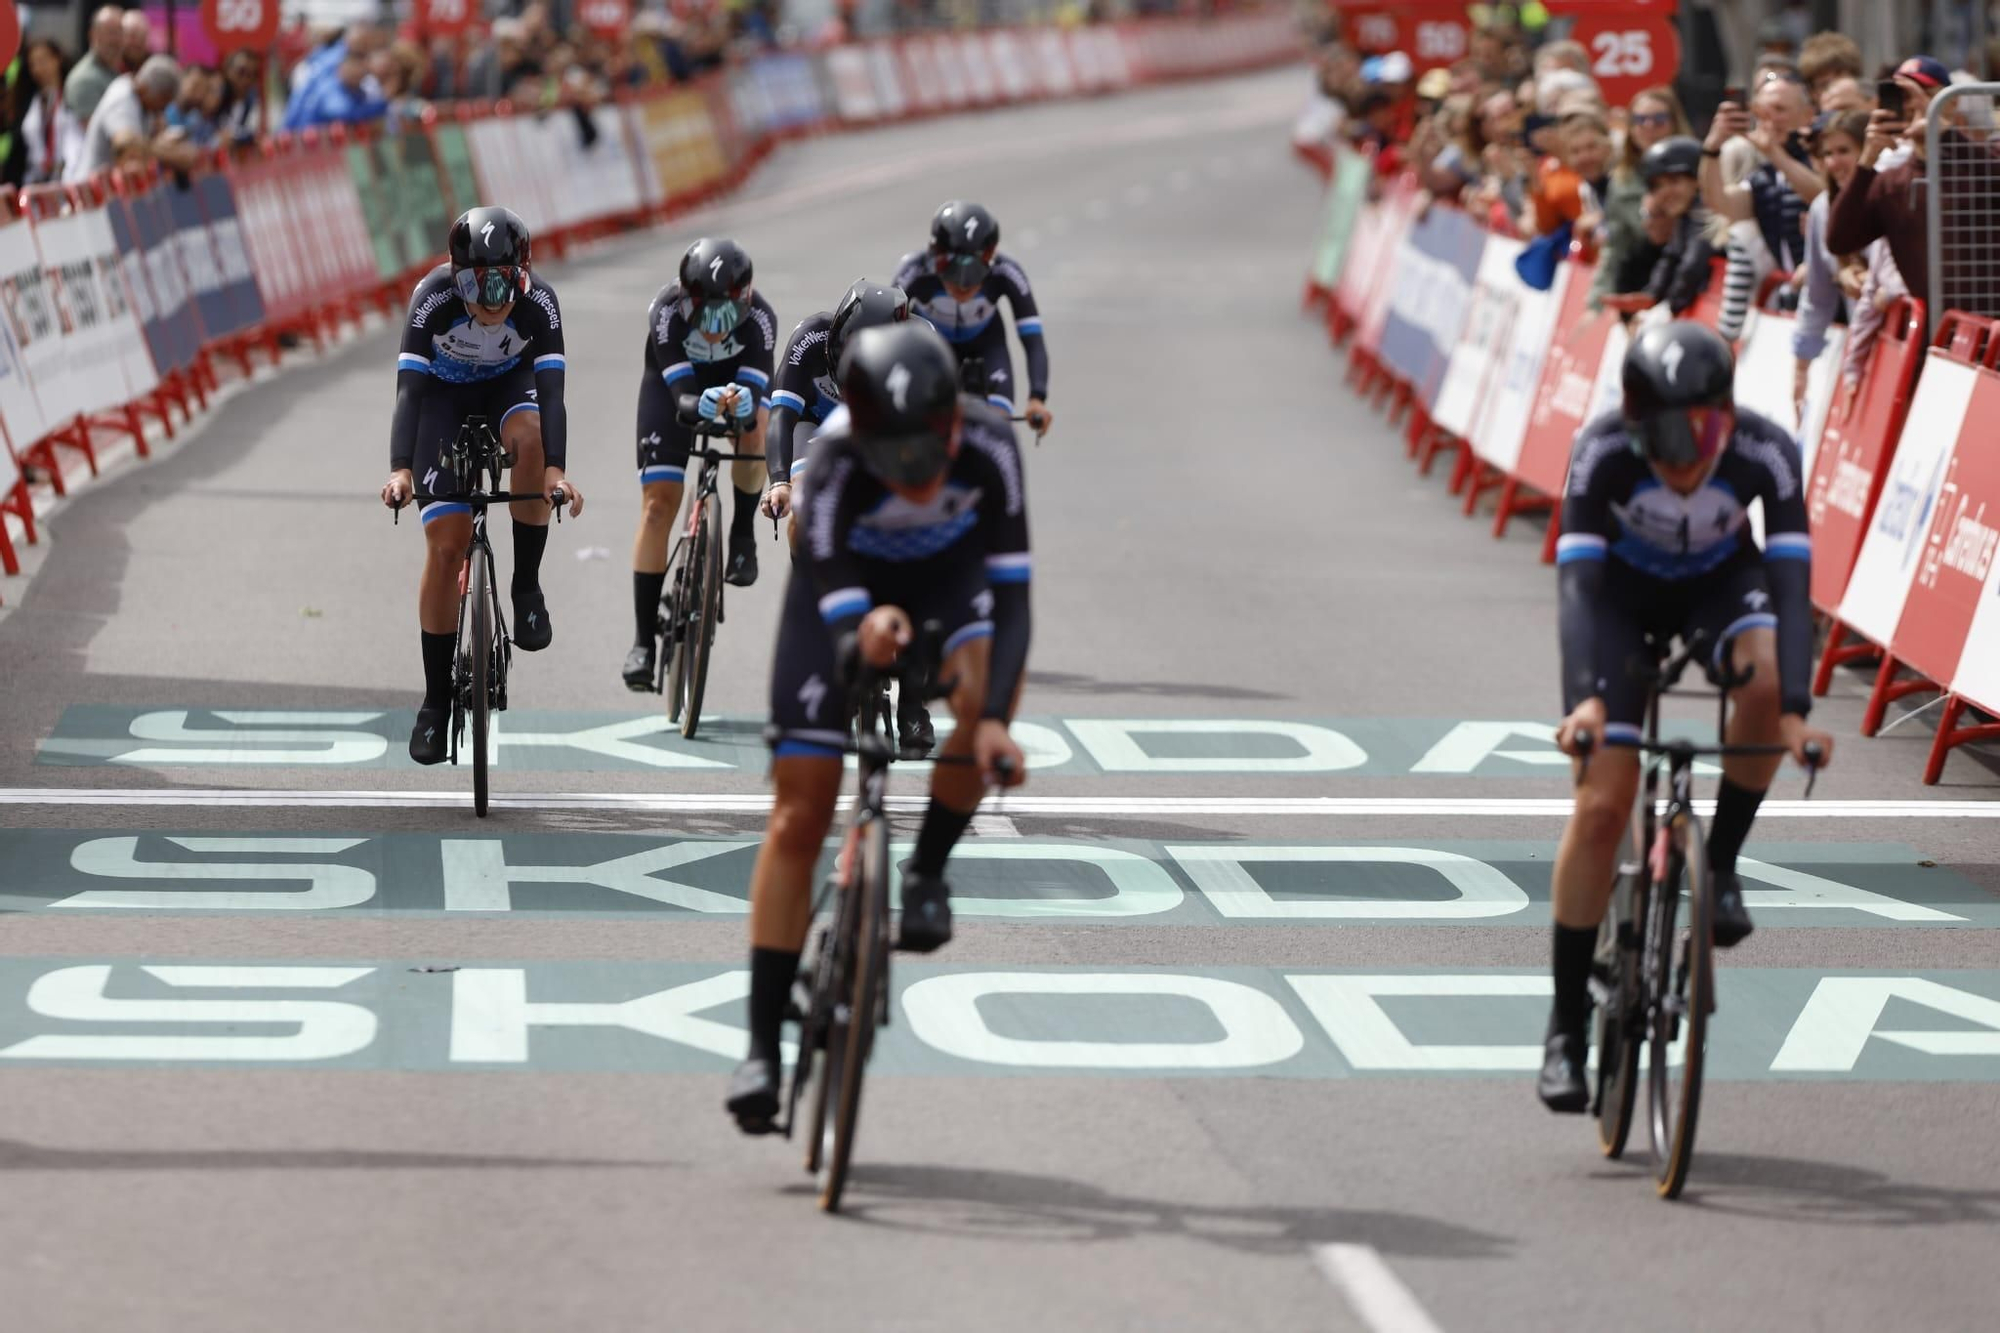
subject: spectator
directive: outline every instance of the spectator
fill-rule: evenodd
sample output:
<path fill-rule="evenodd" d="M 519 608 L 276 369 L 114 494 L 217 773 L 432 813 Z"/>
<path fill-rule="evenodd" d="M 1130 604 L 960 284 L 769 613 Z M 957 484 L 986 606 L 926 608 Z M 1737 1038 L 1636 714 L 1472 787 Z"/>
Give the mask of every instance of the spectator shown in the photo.
<path fill-rule="evenodd" d="M 1813 201 L 1807 216 L 1806 251 L 1799 314 L 1792 339 L 1795 360 L 1794 403 L 1803 403 L 1812 363 L 1825 351 L 1827 328 L 1840 319 L 1843 303 L 1841 271 L 1844 266 L 1825 245 L 1826 220 L 1832 203 L 1853 181 L 1867 134 L 1869 116 L 1856 111 L 1822 116 L 1813 139 L 1814 158 L 1827 181 L 1827 190 Z"/>
<path fill-rule="evenodd" d="M 122 71 L 122 10 L 109 5 L 96 10 L 89 31 L 88 50 L 65 77 L 64 100 L 72 117 L 81 125 L 87 125 L 109 85 Z"/>
<path fill-rule="evenodd" d="M 1818 97 L 1817 105 L 1822 113 L 1856 111 L 1872 111 L 1876 105 L 1872 91 L 1857 77 L 1842 76 L 1831 80 L 1825 84 Z"/>
<path fill-rule="evenodd" d="M 1559 126 L 1559 153 L 1544 164 L 1537 186 L 1530 200 L 1530 216 L 1524 219 L 1523 230 L 1533 235 L 1550 235 L 1568 223 L 1579 238 L 1591 232 L 1602 216 L 1601 207 L 1612 154 L 1610 132 L 1603 118 L 1586 110 L 1566 116 Z"/>
<path fill-rule="evenodd" d="M 1464 204 L 1467 192 L 1477 187 L 1486 174 L 1489 149 L 1495 144 L 1517 140 L 1518 112 L 1511 94 L 1497 91 L 1476 107 L 1457 100 L 1448 103 L 1447 142 L 1425 169 L 1425 186 L 1438 198 Z"/>
<path fill-rule="evenodd" d="M 222 102 L 222 85 L 219 73 L 202 66 L 188 66 L 183 73 L 179 95 L 165 113 L 165 122 L 169 127 L 180 130 L 189 142 L 198 148 L 212 147 L 219 139 L 218 119 Z"/>
<path fill-rule="evenodd" d="M 369 71 L 373 52 L 364 54 L 361 43 L 351 42 L 330 76 L 321 76 L 305 93 L 295 111 L 295 128 L 321 127 L 333 124 L 353 125 L 381 119 L 388 109 L 380 86 Z"/>
<path fill-rule="evenodd" d="M 128 9 L 122 14 L 120 32 L 121 69 L 126 73 L 136 73 L 153 52 L 153 35 L 149 21 L 142 10 Z"/>
<path fill-rule="evenodd" d="M 1863 71 L 1861 52 L 1858 44 L 1850 37 L 1840 32 L 1822 32 L 1811 37 L 1804 44 L 1799 55 L 1799 72 L 1806 81 L 1813 100 L 1824 110 L 1828 110 L 1824 99 L 1830 86 L 1840 80 L 1858 81 Z"/>
<path fill-rule="evenodd" d="M 1860 288 L 1853 301 L 1848 337 L 1843 355 L 1841 393 L 1850 397 L 1858 387 L 1890 310 L 1899 301 L 1910 295 L 1886 241 L 1878 240 L 1870 245 L 1865 253 L 1865 269 Z"/>
<path fill-rule="evenodd" d="M 1652 278 L 1664 242 L 1649 239 L 1643 216 L 1649 188 L 1641 172 L 1641 160 L 1647 151 L 1670 137 L 1691 135 L 1691 128 L 1677 95 L 1670 87 L 1662 86 L 1639 93 L 1629 106 L 1625 139 L 1604 198 L 1605 227 L 1599 263 L 1590 294 L 1591 309 L 1600 309 L 1606 296 L 1642 290 Z"/>
<path fill-rule="evenodd" d="M 1712 278 L 1713 251 L 1706 214 L 1700 206 L 1699 172 L 1703 146 L 1691 136 L 1672 136 L 1652 145 L 1641 158 L 1639 169 L 1646 186 L 1641 218 L 1645 236 L 1658 247 L 1653 269 L 1640 289 L 1606 297 L 1604 305 L 1619 312 L 1636 313 L 1663 304 L 1676 319 L 1686 313 L 1708 288 Z"/>
<path fill-rule="evenodd" d="M 538 77 L 541 72 L 540 64 L 528 53 L 526 32 L 521 22 L 515 19 L 499 19 L 493 23 L 491 44 L 476 53 L 467 66 L 465 94 L 470 98 L 491 101 L 509 96 L 522 80 Z"/>
<path fill-rule="evenodd" d="M 181 70 L 171 56 L 158 55 L 149 57 L 135 74 L 119 74 L 106 90 L 85 129 L 83 151 L 65 167 L 65 182 L 79 182 L 102 170 L 147 158 L 156 148 L 153 122 L 174 100 L 181 90 Z"/>
<path fill-rule="evenodd" d="M 230 144 L 241 147 L 253 143 L 262 130 L 262 58 L 248 49 L 239 49 L 229 56 L 223 66 L 223 80 L 226 88 L 219 127 L 222 138 Z"/>
<path fill-rule="evenodd" d="M 1919 55 L 1903 62 L 1892 77 L 1904 92 L 1904 118 L 1884 108 L 1873 112 L 1858 167 L 1849 186 L 1829 208 L 1825 242 L 1834 253 L 1857 253 L 1879 239 L 1885 241 L 1907 288 L 1921 295 L 1929 292 L 1930 266 L 1926 228 L 1928 189 L 1924 164 L 1924 130 L 1932 97 L 1949 83 L 1949 73 L 1940 61 Z M 1996 194 L 1988 157 L 1953 154 L 1951 161 L 1958 165 L 1949 179 L 1940 182 L 1945 207 L 1991 209 Z M 1889 155 L 1901 146 L 1906 155 L 1891 166 Z"/>
<path fill-rule="evenodd" d="M 22 119 L 20 132 L 26 146 L 26 169 L 22 183 L 30 185 L 61 181 L 66 164 L 81 155 L 84 125 L 71 114 L 65 96 L 65 62 L 60 46 L 44 37 L 28 42 L 25 66 L 34 91 Z"/>
<path fill-rule="evenodd" d="M 419 123 L 428 106 L 419 93 L 429 64 L 422 50 L 409 41 L 399 41 L 389 48 L 376 53 L 370 66 L 386 103 L 385 132 L 397 133 L 406 125 Z"/>
<path fill-rule="evenodd" d="M 1704 202 L 1716 213 L 1731 217 L 1740 212 L 1738 191 L 1745 192 L 1765 245 L 1777 266 L 1789 274 L 1803 261 L 1803 216 L 1807 205 L 1824 187 L 1809 165 L 1802 133 L 1814 115 L 1803 84 L 1781 74 L 1772 74 L 1763 81 L 1752 100 L 1754 121 L 1733 103 L 1724 103 L 1717 111 L 1704 152 L 1703 175 Z M 1725 184 L 1719 161 L 1724 141 L 1735 134 L 1747 139 L 1762 159 L 1740 187 Z"/>
<path fill-rule="evenodd" d="M 1537 80 L 1555 71 L 1567 71 L 1582 75 L 1588 80 L 1590 73 L 1590 55 L 1582 43 L 1571 40 L 1547 42 L 1537 50 L 1533 59 L 1532 70 Z"/>

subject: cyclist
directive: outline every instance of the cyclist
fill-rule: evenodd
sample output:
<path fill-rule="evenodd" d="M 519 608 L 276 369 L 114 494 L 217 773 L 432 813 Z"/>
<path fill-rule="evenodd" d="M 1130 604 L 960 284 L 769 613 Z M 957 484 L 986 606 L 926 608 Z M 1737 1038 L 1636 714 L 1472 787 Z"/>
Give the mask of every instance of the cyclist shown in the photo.
<path fill-rule="evenodd" d="M 771 391 L 765 455 L 769 480 L 762 511 L 775 520 L 791 512 L 791 486 L 806 469 L 806 444 L 840 404 L 841 396 L 835 373 L 848 338 L 863 328 L 906 320 L 910 314 L 910 300 L 903 290 L 862 279 L 853 283 L 832 312 L 818 312 L 800 323 L 793 331 L 778 366 L 776 383 Z M 796 538 L 796 517 L 791 528 Z"/>
<path fill-rule="evenodd" d="M 730 416 L 743 425 L 738 452 L 762 453 L 765 422 L 763 398 L 771 383 L 777 326 L 772 308 L 754 288 L 750 256 L 731 239 L 703 238 L 691 245 L 680 262 L 677 281 L 660 290 L 650 305 L 636 431 L 642 514 L 633 549 L 636 638 L 623 667 L 623 680 L 632 691 L 651 691 L 655 676 L 658 609 L 694 433 L 678 419 L 680 396 L 699 394 L 701 417 L 711 421 Z M 735 503 L 729 530 L 728 583 L 752 585 L 758 576 L 754 521 L 762 491 L 760 468 L 755 461 L 732 463 Z"/>
<path fill-rule="evenodd" d="M 1553 871 L 1555 997 L 1538 1091 L 1552 1111 L 1585 1110 L 1589 971 L 1641 772 L 1637 752 L 1614 743 L 1639 739 L 1646 691 L 1631 666 L 1648 653 L 1646 634 L 1660 644 L 1699 635 L 1712 679 L 1720 679 L 1725 663 L 1751 677 L 1732 692 L 1726 741 L 1739 745 L 1781 744 L 1803 765 L 1811 743 L 1830 757 L 1832 738 L 1807 724 L 1813 628 L 1809 598 L 1810 546 L 1798 448 L 1786 430 L 1734 404 L 1734 355 L 1719 333 L 1686 320 L 1653 327 L 1635 338 L 1622 365 L 1623 406 L 1580 431 L 1570 462 L 1558 549 L 1562 674 L 1565 709 L 1557 744 L 1575 757 L 1580 731 L 1609 742 L 1582 773 Z M 1753 929 L 1735 870 L 1738 854 L 1782 757 L 1727 757 L 1706 846 L 1716 892 L 1715 944 L 1731 948 Z M 1753 541 L 1745 508 L 1761 499 L 1766 533 L 1762 551 Z"/>
<path fill-rule="evenodd" d="M 448 258 L 415 287 L 398 357 L 398 389 L 391 427 L 391 476 L 380 492 L 385 504 L 397 508 L 421 490 L 434 497 L 421 505 L 427 553 L 420 586 L 419 612 L 426 691 L 410 741 L 410 757 L 423 765 L 446 759 L 461 569 L 472 532 L 469 506 L 451 499 L 463 485 L 440 461 L 468 416 L 482 416 L 495 425 L 511 467 L 509 485 L 513 492 L 568 493 L 571 515 L 582 513 L 583 494 L 566 474 L 565 354 L 559 305 L 553 288 L 532 272 L 530 231 L 512 210 L 491 206 L 472 209 L 455 220 L 448 236 Z M 537 652 L 552 642 L 552 627 L 539 579 L 551 505 L 530 500 L 512 503 L 514 645 Z"/>
<path fill-rule="evenodd" d="M 1010 414 L 1014 403 L 1013 363 L 998 310 L 1001 299 L 1008 301 L 1027 362 L 1029 387 L 1026 418 L 1039 435 L 1046 432 L 1054 420 L 1046 405 L 1049 368 L 1042 323 L 1026 274 L 1015 260 L 997 251 L 1001 228 L 991 212 L 975 203 L 955 199 L 941 206 L 932 219 L 929 250 L 904 256 L 893 282 L 908 294 L 915 313 L 931 323 L 953 345 L 961 361 L 977 357 L 984 366 L 985 383 L 975 390 Z"/>
<path fill-rule="evenodd" d="M 824 425 L 801 485 L 803 567 L 791 573 L 781 620 L 772 683 L 775 805 L 752 876 L 750 1052 L 732 1079 L 727 1105 L 745 1133 L 770 1132 L 777 1111 L 779 1033 L 810 920 L 813 876 L 838 799 L 850 716 L 848 689 L 857 658 L 887 668 L 912 640 L 914 624 L 938 619 L 947 634 L 939 679 L 954 682 L 948 703 L 958 722 L 942 753 L 975 758 L 974 765 L 938 764 L 912 858 L 903 865 L 900 948 L 930 953 L 952 936 L 944 863 L 1005 760 L 1011 784 L 1023 776 L 1021 752 L 1009 733 L 1030 639 L 1030 564 L 1023 468 L 1010 423 L 990 406 L 958 392 L 956 361 L 948 345 L 926 324 L 912 322 L 859 332 L 845 351 L 839 374 L 845 404 Z"/>

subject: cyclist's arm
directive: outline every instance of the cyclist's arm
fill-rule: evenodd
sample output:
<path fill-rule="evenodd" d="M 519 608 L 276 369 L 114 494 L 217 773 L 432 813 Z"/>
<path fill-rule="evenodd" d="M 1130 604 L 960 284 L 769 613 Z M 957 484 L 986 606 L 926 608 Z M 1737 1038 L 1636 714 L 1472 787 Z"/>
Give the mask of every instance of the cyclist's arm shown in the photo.
<path fill-rule="evenodd" d="M 1030 583 L 1032 566 L 1023 481 L 1018 454 L 1010 432 L 999 442 L 992 455 L 1001 474 L 982 496 L 982 527 L 986 534 L 985 572 L 993 601 L 993 631 L 988 674 L 988 693 L 981 717 L 1010 723 L 1020 683 L 1023 678 L 1032 629 Z"/>
<path fill-rule="evenodd" d="M 919 250 L 905 255 L 899 262 L 890 283 L 909 295 L 913 283 L 929 271 L 929 255 L 927 251 Z"/>
<path fill-rule="evenodd" d="M 1049 362 L 1042 321 L 1025 273 L 1011 259 L 1000 263 L 994 271 L 1008 299 L 1026 360 L 1029 398 L 1046 401 L 1048 394 Z"/>
<path fill-rule="evenodd" d="M 800 542 L 816 592 L 818 608 L 837 645 L 849 640 L 874 604 L 858 560 L 848 548 L 847 538 L 861 507 L 857 497 L 863 482 L 852 454 L 834 460 L 824 473 L 816 474 L 816 492 L 801 510 L 804 525 Z"/>
<path fill-rule="evenodd" d="M 1597 609 L 1603 597 L 1610 542 L 1616 528 L 1605 484 L 1612 452 L 1624 448 L 1622 424 L 1602 421 L 1584 430 L 1571 461 L 1561 516 L 1561 536 L 1558 541 L 1559 631 L 1564 712 L 1568 713 L 1603 691 L 1597 668 Z"/>
<path fill-rule="evenodd" d="M 1765 451 L 1776 459 L 1765 500 L 1766 530 L 1764 553 L 1766 576 L 1777 621 L 1777 644 L 1782 712 L 1804 718 L 1810 714 L 1814 626 L 1810 597 L 1811 544 L 1797 448 L 1790 439 L 1773 432 L 1772 449 Z"/>
<path fill-rule="evenodd" d="M 431 378 L 428 371 L 405 367 L 398 371 L 397 394 L 392 416 L 390 450 L 392 471 L 408 470 L 412 467 L 423 394 Z"/>
<path fill-rule="evenodd" d="M 770 413 L 766 431 L 765 450 L 770 485 L 784 484 L 792 482 L 794 439 L 797 425 L 803 416 L 810 396 L 817 397 L 810 362 L 824 359 L 815 352 L 824 343 L 825 333 L 802 324 L 792 334 L 769 395 Z"/>
<path fill-rule="evenodd" d="M 546 317 L 546 329 L 538 331 L 534 369 L 544 460 L 547 466 L 566 471 L 567 415 L 565 401 L 566 357 L 559 310 L 553 290 L 537 285 L 530 297 Z"/>

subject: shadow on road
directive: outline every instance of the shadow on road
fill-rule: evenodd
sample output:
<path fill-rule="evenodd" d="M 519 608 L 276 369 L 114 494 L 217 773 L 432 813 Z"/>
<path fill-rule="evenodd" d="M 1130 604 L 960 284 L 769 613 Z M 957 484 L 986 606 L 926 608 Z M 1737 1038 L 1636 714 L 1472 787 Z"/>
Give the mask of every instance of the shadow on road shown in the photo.
<path fill-rule="evenodd" d="M 1894 1227 L 2000 1223 L 2000 1189 L 1961 1189 L 1900 1183 L 1879 1172 L 1849 1165 L 1793 1158 L 1702 1153 L 1682 1199 L 1721 1213 L 1821 1225 Z"/>
<path fill-rule="evenodd" d="M 201 1149 L 65 1149 L 0 1139 L 0 1172 L 45 1171 L 385 1170 L 516 1169 L 534 1170 L 576 1168 L 682 1169 L 679 1162 L 535 1157 L 334 1149 L 205 1150 Z"/>
<path fill-rule="evenodd" d="M 1429 1217 L 1381 1211 L 1295 1206 L 1215 1206 L 1118 1195 L 1095 1185 L 1069 1179 L 1017 1172 L 944 1166 L 857 1164 L 843 1207 L 844 1217 L 865 1223 L 915 1231 L 1051 1243 L 1122 1240 L 1151 1237 L 1184 1237 L 1244 1253 L 1295 1255 L 1302 1248 L 1339 1241 L 1364 1242 L 1390 1255 L 1462 1259 L 1503 1257 L 1509 1244 L 1504 1238 Z M 799 1186 L 791 1192 L 813 1192 L 813 1187 Z"/>
<path fill-rule="evenodd" d="M 1289 701 L 1293 696 L 1237 686 L 1194 683 L 1123 681 L 1109 681 L 1083 674 L 1047 671 L 1029 668 L 1026 684 L 1029 688 L 1067 694 L 1159 697 L 1225 700 Z"/>

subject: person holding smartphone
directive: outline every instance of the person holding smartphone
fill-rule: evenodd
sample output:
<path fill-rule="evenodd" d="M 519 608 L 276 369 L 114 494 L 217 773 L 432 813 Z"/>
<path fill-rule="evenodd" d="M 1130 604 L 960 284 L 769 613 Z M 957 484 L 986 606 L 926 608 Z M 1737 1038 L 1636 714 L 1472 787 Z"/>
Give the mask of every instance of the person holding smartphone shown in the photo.
<path fill-rule="evenodd" d="M 1878 108 L 1871 114 L 1857 170 L 1828 211 L 1825 244 L 1834 253 L 1857 253 L 1878 239 L 1886 241 L 1907 288 L 1920 295 L 1928 294 L 1931 261 L 1926 231 L 1926 213 L 1932 174 L 1925 161 L 1925 134 L 1932 99 L 1951 81 L 1945 64 L 1929 56 L 1914 56 L 1899 65 L 1893 77 L 1877 86 Z M 1991 210 L 2000 200 L 2000 172 L 1986 144 L 1956 143 L 1940 165 L 1943 174 L 1937 182 L 1947 209 Z"/>

